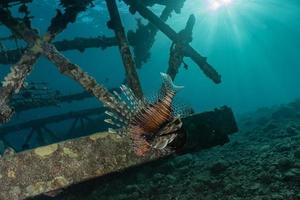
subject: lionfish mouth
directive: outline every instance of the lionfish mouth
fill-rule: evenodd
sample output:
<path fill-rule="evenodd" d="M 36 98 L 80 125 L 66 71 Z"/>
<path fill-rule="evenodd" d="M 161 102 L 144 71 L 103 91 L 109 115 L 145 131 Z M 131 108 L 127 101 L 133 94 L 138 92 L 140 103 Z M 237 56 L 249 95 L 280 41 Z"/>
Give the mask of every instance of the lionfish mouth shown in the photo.
<path fill-rule="evenodd" d="M 168 144 L 174 140 L 182 126 L 180 111 L 173 108 L 173 100 L 176 93 L 179 90 L 184 87 L 174 85 L 169 75 L 162 73 L 161 74 L 163 82 L 161 91 L 158 99 L 153 102 L 151 102 L 146 99 L 138 99 L 134 94 L 131 89 L 124 85 L 120 86 L 122 93 L 120 94 L 114 91 L 114 95 L 113 104 L 106 104 L 104 105 L 110 109 L 105 112 L 110 118 L 104 120 L 106 122 L 116 127 L 115 129 L 109 128 L 108 131 L 112 133 L 116 133 L 122 135 L 128 135 L 131 139 L 133 143 L 133 151 L 139 156 L 144 156 L 152 149 L 166 150 Z"/>

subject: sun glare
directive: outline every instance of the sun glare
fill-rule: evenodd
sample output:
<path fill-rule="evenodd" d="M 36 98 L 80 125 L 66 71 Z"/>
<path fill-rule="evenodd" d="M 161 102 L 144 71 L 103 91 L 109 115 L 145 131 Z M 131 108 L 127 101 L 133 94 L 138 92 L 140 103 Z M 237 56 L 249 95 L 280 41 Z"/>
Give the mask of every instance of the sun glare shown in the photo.
<path fill-rule="evenodd" d="M 215 11 L 222 7 L 227 6 L 231 4 L 233 0 L 212 0 L 208 3 L 210 4 L 209 7 L 211 10 Z"/>

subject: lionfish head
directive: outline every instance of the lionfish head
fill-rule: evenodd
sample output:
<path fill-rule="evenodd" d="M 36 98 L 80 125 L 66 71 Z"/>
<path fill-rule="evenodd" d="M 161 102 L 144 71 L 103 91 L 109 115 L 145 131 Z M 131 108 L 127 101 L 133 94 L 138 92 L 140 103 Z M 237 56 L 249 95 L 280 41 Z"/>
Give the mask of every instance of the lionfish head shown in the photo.
<path fill-rule="evenodd" d="M 160 73 L 163 81 L 159 97 L 153 102 L 151 102 L 146 99 L 138 99 L 134 94 L 131 89 L 124 85 L 120 86 L 122 93 L 120 94 L 114 91 L 115 103 L 107 105 L 110 108 L 105 113 L 110 117 L 104 121 L 116 127 L 116 129 L 109 128 L 109 132 L 116 133 L 122 135 L 128 135 L 131 139 L 133 143 L 133 148 L 135 153 L 140 156 L 144 155 L 152 149 L 157 149 L 162 150 L 167 148 L 167 145 L 175 139 L 182 124 L 181 120 L 182 114 L 173 108 L 173 101 L 175 94 L 184 87 L 174 85 L 172 80 L 168 74 Z"/>

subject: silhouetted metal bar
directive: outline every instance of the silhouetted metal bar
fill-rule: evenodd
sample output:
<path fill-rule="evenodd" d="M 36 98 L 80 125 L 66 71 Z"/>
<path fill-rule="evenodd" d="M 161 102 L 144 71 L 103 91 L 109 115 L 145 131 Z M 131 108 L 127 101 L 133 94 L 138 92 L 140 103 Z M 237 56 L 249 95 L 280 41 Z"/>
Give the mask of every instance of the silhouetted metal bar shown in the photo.
<path fill-rule="evenodd" d="M 34 0 L 1 0 L 0 3 L 1 5 L 5 5 L 14 3 L 18 3 L 20 4 L 23 3 L 21 4 L 25 3 L 29 3 L 33 1 Z"/>
<path fill-rule="evenodd" d="M 105 104 L 110 104 L 108 105 L 113 106 L 117 107 L 119 103 L 119 101 L 107 88 L 100 84 L 91 76 L 85 72 L 77 65 L 72 63 L 63 55 L 51 44 L 45 42 L 41 44 L 42 52 L 58 69 L 61 73 L 71 78 L 77 82 L 88 92 L 92 94 L 100 101 Z"/>
<path fill-rule="evenodd" d="M 93 95 L 85 91 L 82 91 L 84 92 L 73 94 L 61 96 L 58 97 L 57 100 L 62 103 L 66 102 L 70 102 L 80 100 L 78 101 L 88 98 L 93 97 Z M 117 89 L 113 89 L 111 90 L 115 90 Z"/>
<path fill-rule="evenodd" d="M 0 4 L 14 3 L 17 2 L 21 2 L 24 0 L 1 0 Z"/>
<path fill-rule="evenodd" d="M 0 124 L 9 121 L 15 110 L 8 105 L 13 94 L 18 92 L 22 87 L 26 78 L 31 72 L 35 63 L 38 59 L 41 54 L 41 50 L 40 45 L 41 42 L 51 42 L 55 36 L 64 30 L 67 25 L 75 20 L 79 12 L 84 11 L 91 1 L 87 1 L 80 4 L 79 9 L 73 10 L 68 10 L 63 14 L 57 15 L 52 19 L 51 24 L 48 31 L 42 40 L 37 33 L 37 31 L 28 27 L 23 23 L 14 18 L 11 14 L 9 10 L 0 7 L 0 21 L 6 26 L 15 34 L 23 39 L 29 44 L 30 48 L 24 53 L 19 61 L 15 65 L 11 67 L 11 71 L 5 77 L 1 88 L 0 89 Z M 65 16 L 67 18 L 62 21 L 58 20 Z"/>
<path fill-rule="evenodd" d="M 135 10 L 142 16 L 146 19 L 148 20 L 154 25 L 168 37 L 175 43 L 180 39 L 179 35 L 169 26 L 166 24 L 158 17 L 144 5 L 139 1 L 135 0 L 123 0 L 125 3 L 129 5 Z M 194 48 L 189 45 L 186 45 L 184 50 L 185 54 L 186 57 L 190 57 L 200 68 L 204 73 L 204 74 L 216 83 L 220 83 L 221 81 L 221 77 L 218 73 L 211 65 L 207 63 L 207 58 L 200 55 Z"/>
<path fill-rule="evenodd" d="M 190 15 L 190 16 L 186 24 L 186 28 L 179 32 L 179 35 L 181 39 L 176 43 L 172 43 L 170 50 L 169 66 L 168 67 L 167 72 L 174 81 L 180 67 L 183 63 L 184 53 L 185 46 L 189 44 L 192 40 L 192 33 L 195 22 L 195 18 L 194 15 Z"/>
<path fill-rule="evenodd" d="M 67 187 L 77 183 L 118 171 L 165 157 L 173 153 L 172 151 L 166 154 L 162 154 L 154 151 L 145 157 L 138 157 L 134 154 L 132 144 L 128 137 L 121 138 L 116 134 L 112 134 L 105 132 L 91 135 L 46 146 L 19 153 L 14 155 L 6 156 L 0 159 L 0 199 L 11 199 L 18 200 L 36 196 L 51 191 Z M 184 132 L 186 132 L 186 141 L 192 141 L 192 151 L 195 151 L 212 146 L 221 145 L 228 140 L 228 135 L 237 131 L 235 120 L 231 111 L 229 108 L 222 108 L 215 111 L 201 114 L 196 114 L 183 120 L 184 124 Z M 185 148 L 190 148 L 188 142 L 181 151 L 186 152 Z M 219 138 L 226 138 L 221 140 Z"/>
<path fill-rule="evenodd" d="M 116 46 L 119 44 L 118 43 L 115 37 L 111 37 L 99 36 L 100 37 L 90 38 L 76 38 L 72 40 L 65 40 L 54 42 L 53 43 L 54 46 L 60 51 L 77 50 L 81 52 L 88 48 L 99 48 L 104 49 L 110 47 Z M 13 64 L 17 62 L 25 51 L 25 49 L 12 49 L 14 50 L 9 50 L 0 52 L 0 63 L 3 64 Z"/>
<path fill-rule="evenodd" d="M 119 50 L 121 54 L 124 67 L 125 67 L 126 75 L 126 80 L 128 85 L 133 91 L 137 97 L 142 98 L 143 96 L 142 88 L 141 87 L 139 78 L 136 70 L 136 66 L 135 64 L 130 50 L 128 41 L 123 27 L 118 9 L 115 0 L 106 0 L 106 2 L 110 17 L 110 21 L 108 22 L 109 28 L 110 28 L 115 31 L 115 35 L 118 41 L 119 46 Z"/>
<path fill-rule="evenodd" d="M 86 116 L 96 115 L 100 115 L 104 113 L 105 109 L 106 108 L 101 107 L 99 108 L 94 108 L 88 109 L 72 112 L 65 113 L 57 115 L 47 117 L 34 120 L 30 120 L 30 121 L 12 125 L 1 126 L 0 129 L 0 135 L 6 135 L 12 132 L 19 131 L 25 129 L 29 129 L 33 127 L 41 126 L 45 126 L 46 124 L 57 123 L 68 120 Z"/>
<path fill-rule="evenodd" d="M 70 103 L 74 101 L 80 101 L 88 98 L 92 98 L 95 97 L 91 94 L 85 91 L 82 92 L 68 95 L 63 95 L 54 97 L 54 98 L 50 96 L 49 98 L 42 98 L 34 99 L 34 96 L 32 101 L 26 101 L 29 99 L 24 99 L 24 101 L 20 101 L 14 102 L 14 99 L 13 99 L 11 104 L 17 112 L 27 111 L 27 110 L 45 107 L 56 106 L 63 103 Z M 109 91 L 113 91 L 120 92 L 120 88 L 111 88 L 113 89 L 109 89 Z"/>
<path fill-rule="evenodd" d="M 118 44 L 117 39 L 114 37 L 99 36 L 97 37 L 92 38 L 87 38 L 79 37 L 72 40 L 65 40 L 54 42 L 53 43 L 54 46 L 60 51 L 77 50 L 82 52 L 83 51 L 88 48 L 99 48 L 104 49 L 110 47 L 119 45 Z"/>
<path fill-rule="evenodd" d="M 17 63 L 12 69 L 11 73 L 6 76 L 2 90 L 0 94 L 0 123 L 9 120 L 12 115 L 12 108 L 8 107 L 8 102 L 13 92 L 15 92 L 21 88 L 27 75 L 31 71 L 32 65 L 40 55 L 42 53 L 58 68 L 61 73 L 71 78 L 79 83 L 84 89 L 92 94 L 96 97 L 102 102 L 108 104 L 111 106 L 118 106 L 119 101 L 117 100 L 115 96 L 110 93 L 109 90 L 102 85 L 97 83 L 97 81 L 91 76 L 86 73 L 77 65 L 72 63 L 56 49 L 54 45 L 48 43 L 48 40 L 50 40 L 57 34 L 52 30 L 51 32 L 47 33 L 44 39 L 39 38 L 38 34 L 29 30 L 24 24 L 19 24 L 15 19 L 10 16 L 10 13 L 6 13 L 5 17 L 7 17 L 12 20 L 13 26 L 23 26 L 24 30 L 19 30 L 22 35 L 24 35 L 24 39 L 29 43 L 36 40 L 33 47 L 31 49 L 33 50 L 25 57 L 27 62 L 29 60 L 31 65 L 27 64 L 18 65 Z M 26 36 L 25 32 L 30 32 L 30 36 Z M 23 58 L 26 53 L 21 57 Z M 58 30 L 62 30 L 59 27 Z M 36 59 L 32 59 L 33 56 Z M 31 69 L 25 72 L 29 68 Z M 1 16 L 0 19 L 1 22 Z"/>
<path fill-rule="evenodd" d="M 152 47 L 155 41 L 155 37 L 158 31 L 157 27 L 150 23 L 150 22 L 146 25 L 139 25 L 140 22 L 138 22 L 138 27 L 136 31 L 132 31 L 132 30 L 128 31 L 127 35 L 129 42 L 129 44 L 133 46 L 133 49 L 135 57 L 135 61 L 137 68 L 141 68 L 142 64 L 147 62 L 150 57 L 150 50 Z M 160 16 L 160 19 L 165 22 L 169 17 L 173 11 L 174 7 L 167 5 L 162 12 Z"/>

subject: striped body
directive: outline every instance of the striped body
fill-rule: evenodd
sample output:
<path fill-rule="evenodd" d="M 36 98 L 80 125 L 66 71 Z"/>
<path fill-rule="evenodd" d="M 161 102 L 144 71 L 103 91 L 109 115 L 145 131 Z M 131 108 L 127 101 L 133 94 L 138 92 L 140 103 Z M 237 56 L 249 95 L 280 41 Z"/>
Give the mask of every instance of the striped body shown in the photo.
<path fill-rule="evenodd" d="M 172 101 L 175 94 L 173 93 L 168 93 L 164 98 L 160 99 L 156 102 L 154 104 L 150 104 L 146 106 L 140 111 L 137 114 L 134 118 L 132 122 L 137 125 L 141 126 L 145 132 L 152 133 L 154 133 L 158 131 L 162 125 L 169 121 L 173 116 L 172 115 Z"/>
<path fill-rule="evenodd" d="M 182 87 L 175 86 L 168 75 L 161 73 L 163 80 L 163 87 L 161 97 L 157 99 L 154 103 L 150 103 L 146 100 L 139 100 L 135 97 L 130 89 L 123 85 L 120 87 L 123 92 L 123 96 L 125 96 L 126 101 L 122 100 L 123 98 L 119 95 L 115 93 L 117 102 L 115 106 L 108 105 L 113 112 L 105 112 L 115 120 L 110 119 L 104 120 L 113 125 L 117 126 L 118 130 L 109 129 L 110 132 L 115 132 L 121 134 L 128 133 L 133 143 L 134 150 L 137 155 L 142 156 L 151 150 L 151 148 L 160 149 L 164 149 L 169 143 L 173 141 L 176 136 L 176 132 L 180 129 L 182 124 L 180 120 L 180 116 L 175 116 L 174 112 L 172 108 L 172 103 L 177 90 Z"/>

